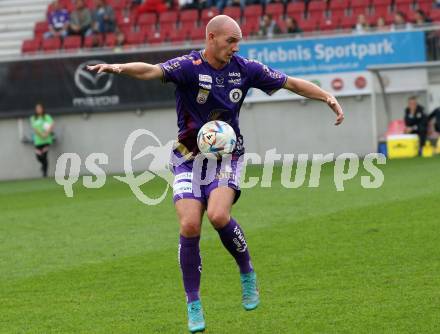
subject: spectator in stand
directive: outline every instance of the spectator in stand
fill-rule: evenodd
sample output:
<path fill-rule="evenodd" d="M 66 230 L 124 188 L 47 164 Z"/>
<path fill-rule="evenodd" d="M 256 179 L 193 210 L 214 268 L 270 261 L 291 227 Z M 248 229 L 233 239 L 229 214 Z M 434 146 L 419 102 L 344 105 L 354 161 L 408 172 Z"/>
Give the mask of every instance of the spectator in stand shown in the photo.
<path fill-rule="evenodd" d="M 286 30 L 285 32 L 289 34 L 299 34 L 303 32 L 302 28 L 301 30 L 296 19 L 288 16 L 285 20 Z"/>
<path fill-rule="evenodd" d="M 366 32 L 370 30 L 370 27 L 368 23 L 364 14 L 359 14 L 357 18 L 357 21 L 355 26 L 354 29 L 356 33 L 361 33 Z"/>
<path fill-rule="evenodd" d="M 275 21 L 274 19 L 273 21 L 272 15 L 266 14 L 262 17 L 260 24 L 260 27 L 258 33 L 259 36 L 264 37 L 272 38 L 274 35 L 282 33 L 281 29 L 279 27 Z"/>
<path fill-rule="evenodd" d="M 139 17 L 139 16 L 145 13 L 153 13 L 160 14 L 167 11 L 169 8 L 169 3 L 168 3 L 164 0 L 146 0 L 136 8 L 135 13 L 135 21 L 136 23 Z"/>
<path fill-rule="evenodd" d="M 420 147 L 424 146 L 426 140 L 427 130 L 427 119 L 423 106 L 419 105 L 417 101 L 417 96 L 411 96 L 408 100 L 408 105 L 405 111 L 405 116 L 404 118 L 406 127 L 405 129 L 405 133 L 410 134 L 418 134 L 420 141 Z"/>
<path fill-rule="evenodd" d="M 415 19 L 414 26 L 417 27 L 423 27 L 432 22 L 426 15 L 423 10 L 419 9 L 415 12 Z"/>
<path fill-rule="evenodd" d="M 47 155 L 48 153 L 49 147 L 53 142 L 53 134 L 54 122 L 51 116 L 46 113 L 44 107 L 42 103 L 37 103 L 35 106 L 35 114 L 30 118 L 31 126 L 34 132 L 32 137 L 35 149 L 36 158 L 41 163 L 41 169 L 43 177 L 47 177 L 48 167 L 48 159 Z"/>
<path fill-rule="evenodd" d="M 92 34 L 92 16 L 90 11 L 85 5 L 84 0 L 75 0 L 75 10 L 71 14 L 70 21 L 69 34 L 74 35 L 81 35 L 83 38 Z"/>
<path fill-rule="evenodd" d="M 389 28 L 386 24 L 384 19 L 381 15 L 380 17 L 378 17 L 376 22 L 375 29 L 378 31 L 385 31 L 389 30 Z"/>
<path fill-rule="evenodd" d="M 115 43 L 114 51 L 122 51 L 125 45 L 125 36 L 123 32 L 122 31 L 118 31 L 116 34 Z"/>
<path fill-rule="evenodd" d="M 115 20 L 115 16 L 113 8 L 107 4 L 105 0 L 95 0 L 96 7 L 93 13 L 93 19 L 94 31 L 100 33 L 107 33 L 114 32 L 116 27 Z"/>
<path fill-rule="evenodd" d="M 62 8 L 61 4 L 60 4 L 59 0 L 55 0 L 52 4 L 52 9 L 48 16 L 49 31 L 43 34 L 45 39 L 55 37 L 59 37 L 63 38 L 63 37 L 67 36 L 68 32 L 69 22 L 69 14 L 67 10 Z"/>
<path fill-rule="evenodd" d="M 198 2 L 195 0 L 178 0 L 179 8 L 180 10 L 189 9 L 197 9 L 198 7 Z"/>
<path fill-rule="evenodd" d="M 394 17 L 394 21 L 392 25 L 391 26 L 391 30 L 397 30 L 410 29 L 412 26 L 410 22 L 408 22 L 406 16 L 403 12 L 399 11 L 395 13 Z"/>

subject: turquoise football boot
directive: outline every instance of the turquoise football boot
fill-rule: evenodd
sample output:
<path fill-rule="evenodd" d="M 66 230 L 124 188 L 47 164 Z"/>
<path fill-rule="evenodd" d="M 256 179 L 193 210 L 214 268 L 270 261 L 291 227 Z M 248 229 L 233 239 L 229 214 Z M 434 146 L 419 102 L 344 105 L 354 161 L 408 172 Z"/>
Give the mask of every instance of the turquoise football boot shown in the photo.
<path fill-rule="evenodd" d="M 259 293 L 256 282 L 256 274 L 253 270 L 252 272 L 245 274 L 240 274 L 241 283 L 242 287 L 242 304 L 245 310 L 250 311 L 256 309 L 260 302 Z"/>
<path fill-rule="evenodd" d="M 197 300 L 187 304 L 188 318 L 188 328 L 191 333 L 202 332 L 204 331 L 206 326 L 205 323 L 202 306 L 200 300 Z"/>

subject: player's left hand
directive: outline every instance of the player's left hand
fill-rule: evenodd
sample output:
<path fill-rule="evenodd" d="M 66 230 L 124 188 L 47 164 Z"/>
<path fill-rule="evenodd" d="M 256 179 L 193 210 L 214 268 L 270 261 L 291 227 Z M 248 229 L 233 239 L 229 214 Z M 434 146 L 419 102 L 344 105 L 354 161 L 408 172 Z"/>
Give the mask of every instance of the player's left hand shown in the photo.
<path fill-rule="evenodd" d="M 327 105 L 331 108 L 336 115 L 337 116 L 336 119 L 335 125 L 337 126 L 341 124 L 343 122 L 344 118 L 344 114 L 342 109 L 340 105 L 334 96 L 328 96 L 326 100 Z"/>

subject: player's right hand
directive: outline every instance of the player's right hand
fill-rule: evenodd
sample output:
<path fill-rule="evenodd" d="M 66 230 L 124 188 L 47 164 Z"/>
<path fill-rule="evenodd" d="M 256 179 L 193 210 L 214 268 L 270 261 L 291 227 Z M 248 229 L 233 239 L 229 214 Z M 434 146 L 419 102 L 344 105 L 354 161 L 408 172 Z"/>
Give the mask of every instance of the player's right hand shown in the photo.
<path fill-rule="evenodd" d="M 97 73 L 103 73 L 103 72 L 107 73 L 111 73 L 120 74 L 122 71 L 121 65 L 117 64 L 99 64 L 95 65 L 88 65 L 87 68 L 90 71 L 97 71 Z"/>

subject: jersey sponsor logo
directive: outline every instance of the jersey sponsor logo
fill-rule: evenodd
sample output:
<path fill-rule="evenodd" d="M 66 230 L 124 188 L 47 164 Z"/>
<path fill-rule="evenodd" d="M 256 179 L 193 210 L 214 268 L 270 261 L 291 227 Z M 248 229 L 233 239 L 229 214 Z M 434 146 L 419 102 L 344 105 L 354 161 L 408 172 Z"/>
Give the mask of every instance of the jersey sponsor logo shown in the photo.
<path fill-rule="evenodd" d="M 218 85 L 222 85 L 224 82 L 224 78 L 220 76 L 218 77 L 216 77 L 216 82 Z"/>
<path fill-rule="evenodd" d="M 196 99 L 197 103 L 201 104 L 205 104 L 207 101 L 209 93 L 209 90 L 207 90 L 200 88 L 198 92 L 197 98 Z"/>
<path fill-rule="evenodd" d="M 176 195 L 184 193 L 192 193 L 193 189 L 192 184 L 191 182 L 180 182 L 173 186 L 173 194 Z"/>
<path fill-rule="evenodd" d="M 238 79 L 229 79 L 228 82 L 230 84 L 237 85 L 241 85 L 241 78 L 236 78 Z"/>
<path fill-rule="evenodd" d="M 237 88 L 236 89 L 232 89 L 229 94 L 229 99 L 230 97 L 231 102 L 235 103 L 239 102 L 242 97 L 243 94 L 241 90 Z"/>
<path fill-rule="evenodd" d="M 202 88 L 206 89 L 207 90 L 211 90 L 212 86 L 211 84 L 206 84 L 199 82 L 199 86 Z"/>
<path fill-rule="evenodd" d="M 193 173 L 191 172 L 184 172 L 176 175 L 174 179 L 173 188 L 177 183 L 178 185 L 179 181 L 186 180 L 192 180 L 193 178 Z"/>
<path fill-rule="evenodd" d="M 229 75 L 231 77 L 241 77 L 241 73 L 237 72 L 229 72 L 228 76 Z"/>
<path fill-rule="evenodd" d="M 208 82 L 208 83 L 212 83 L 212 77 L 210 75 L 200 74 L 199 75 L 199 81 Z"/>
<path fill-rule="evenodd" d="M 180 68 L 180 62 L 176 61 L 174 62 L 172 62 L 168 64 L 164 64 L 163 66 L 164 68 L 167 72 L 171 72 Z"/>

